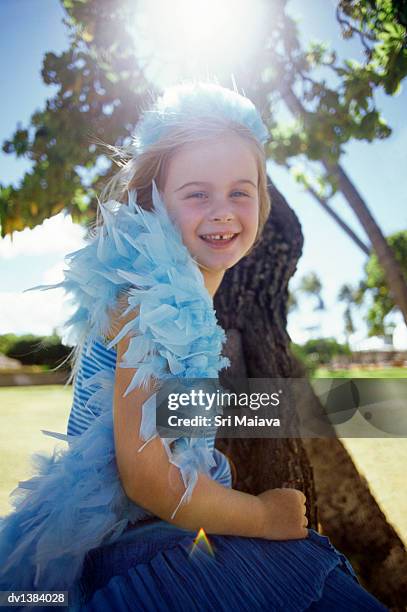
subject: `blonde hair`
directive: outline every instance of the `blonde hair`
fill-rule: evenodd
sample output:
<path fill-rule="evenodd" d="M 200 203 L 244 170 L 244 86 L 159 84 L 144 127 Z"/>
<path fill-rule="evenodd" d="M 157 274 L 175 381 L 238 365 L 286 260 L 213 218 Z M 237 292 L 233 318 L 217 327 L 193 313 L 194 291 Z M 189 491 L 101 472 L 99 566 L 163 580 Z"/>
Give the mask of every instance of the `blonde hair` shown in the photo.
<path fill-rule="evenodd" d="M 153 206 L 152 197 L 152 181 L 154 180 L 159 190 L 163 190 L 169 161 L 176 151 L 187 144 L 197 144 L 221 136 L 230 131 L 242 137 L 250 147 L 254 155 L 258 169 L 259 219 L 259 226 L 253 245 L 245 254 L 249 254 L 259 242 L 271 209 L 271 203 L 267 185 L 266 157 L 263 145 L 259 142 L 250 129 L 243 125 L 229 120 L 210 117 L 197 117 L 172 128 L 155 143 L 150 145 L 143 153 L 133 156 L 127 147 L 114 146 L 98 141 L 114 153 L 109 156 L 121 168 L 107 182 L 100 194 L 100 201 L 114 200 L 126 205 L 128 201 L 128 191 L 137 190 L 137 203 L 146 210 L 151 210 Z M 101 225 L 103 220 L 98 208 L 96 222 L 96 226 Z"/>

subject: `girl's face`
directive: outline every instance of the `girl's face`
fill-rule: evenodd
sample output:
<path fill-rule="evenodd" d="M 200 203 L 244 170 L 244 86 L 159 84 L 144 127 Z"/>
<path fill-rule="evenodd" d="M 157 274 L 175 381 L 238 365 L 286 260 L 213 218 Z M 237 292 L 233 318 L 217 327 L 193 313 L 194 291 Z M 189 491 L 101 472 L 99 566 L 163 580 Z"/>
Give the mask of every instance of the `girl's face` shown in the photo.
<path fill-rule="evenodd" d="M 225 271 L 235 265 L 253 245 L 257 232 L 259 220 L 258 172 L 256 160 L 248 144 L 239 135 L 226 132 L 222 139 L 209 140 L 201 143 L 185 145 L 173 155 L 168 163 L 165 184 L 162 195 L 170 216 L 176 222 L 182 234 L 183 242 L 197 262 L 208 285 L 220 284 Z M 219 241 L 204 239 L 208 235 L 234 234 L 232 240 Z"/>

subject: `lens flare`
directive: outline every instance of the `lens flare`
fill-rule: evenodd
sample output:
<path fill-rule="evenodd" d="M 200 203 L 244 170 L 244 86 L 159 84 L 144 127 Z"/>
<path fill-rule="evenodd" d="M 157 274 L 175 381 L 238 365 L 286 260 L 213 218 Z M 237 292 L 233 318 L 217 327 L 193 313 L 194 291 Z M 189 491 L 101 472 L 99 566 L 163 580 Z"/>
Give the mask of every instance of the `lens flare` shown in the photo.
<path fill-rule="evenodd" d="M 215 555 L 213 547 L 210 543 L 206 534 L 202 526 L 199 530 L 197 535 L 194 540 L 191 550 L 189 554 L 190 557 L 198 551 L 200 551 L 210 555 L 214 557 Z"/>

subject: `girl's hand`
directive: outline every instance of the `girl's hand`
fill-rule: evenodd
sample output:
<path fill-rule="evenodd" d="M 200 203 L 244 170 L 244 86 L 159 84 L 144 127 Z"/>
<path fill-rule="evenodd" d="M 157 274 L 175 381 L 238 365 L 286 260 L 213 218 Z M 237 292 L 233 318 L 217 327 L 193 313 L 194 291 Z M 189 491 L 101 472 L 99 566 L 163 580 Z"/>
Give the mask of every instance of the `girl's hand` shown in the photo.
<path fill-rule="evenodd" d="M 276 488 L 267 490 L 257 496 L 261 500 L 263 518 L 260 537 L 271 540 L 303 539 L 308 537 L 308 531 L 306 527 L 308 523 L 308 519 L 305 515 L 306 511 L 306 497 L 301 491 L 291 488 Z"/>

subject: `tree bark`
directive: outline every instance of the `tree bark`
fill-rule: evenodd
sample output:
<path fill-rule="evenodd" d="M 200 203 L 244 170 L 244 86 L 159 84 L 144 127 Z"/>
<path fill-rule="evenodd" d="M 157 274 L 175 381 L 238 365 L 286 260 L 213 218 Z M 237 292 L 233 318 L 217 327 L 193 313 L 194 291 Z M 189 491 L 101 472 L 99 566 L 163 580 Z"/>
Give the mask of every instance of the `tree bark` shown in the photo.
<path fill-rule="evenodd" d="M 331 166 L 324 162 L 324 165 L 327 171 L 332 173 L 337 178 L 341 191 L 361 223 L 370 239 L 379 261 L 384 271 L 389 288 L 395 303 L 400 309 L 407 325 L 407 284 L 400 265 L 396 259 L 393 252 L 368 208 L 366 204 L 348 175 L 340 164 L 336 164 Z"/>
<path fill-rule="evenodd" d="M 366 479 L 359 474 L 350 456 L 340 440 L 335 438 L 308 438 L 303 441 L 313 468 L 318 498 L 319 516 L 325 533 L 329 536 L 336 547 L 349 558 L 363 586 L 393 610 L 404 610 L 407 602 L 407 557 L 405 548 L 394 528 L 388 523 L 385 516 L 373 497 Z"/>
<path fill-rule="evenodd" d="M 226 377 L 265 378 L 290 377 L 293 370 L 293 359 L 289 351 L 290 339 L 286 330 L 286 306 L 288 298 L 288 283 L 296 268 L 303 244 L 303 237 L 298 219 L 273 184 L 269 180 L 272 211 L 259 244 L 254 251 L 226 273 L 220 288 L 215 295 L 214 304 L 220 325 L 227 331 L 228 341 L 225 353 L 231 357 L 232 366 L 220 374 L 220 383 L 228 388 Z M 217 446 L 232 458 L 238 469 L 238 481 L 236 488 L 256 494 L 268 488 L 281 487 L 283 482 L 294 481 L 295 487 L 302 490 L 307 498 L 307 515 L 310 527 L 318 531 L 318 522 L 313 473 L 301 438 L 235 439 L 217 439 Z M 295 424 L 296 414 L 284 415 Z"/>
<path fill-rule="evenodd" d="M 313 186 L 307 186 L 307 190 L 314 198 L 320 205 L 323 209 L 341 228 L 359 248 L 361 250 L 369 257 L 371 253 L 371 250 L 356 234 L 343 220 L 329 204 L 327 199 L 319 195 L 316 190 L 311 187 Z"/>
<path fill-rule="evenodd" d="M 349 558 L 363 586 L 393 610 L 402 610 L 401 603 L 405 595 L 406 558 L 402 542 L 387 521 L 369 490 L 368 484 L 358 473 L 351 458 L 339 439 L 330 438 L 260 438 L 254 439 L 216 438 L 216 447 L 231 458 L 237 469 L 236 489 L 257 494 L 267 489 L 281 487 L 289 481 L 306 495 L 308 526 L 328 536 L 334 545 Z M 286 308 L 288 296 L 288 283 L 294 273 L 302 251 L 303 239 L 298 218 L 269 179 L 272 210 L 261 241 L 254 251 L 226 273 L 220 288 L 215 295 L 214 304 L 219 322 L 226 331 L 228 339 L 223 351 L 231 360 L 231 366 L 220 373 L 220 382 L 227 390 L 230 380 L 252 378 L 305 378 L 304 369 L 289 351 L 290 338 L 286 330 Z M 309 383 L 303 395 L 295 399 L 296 413 L 303 418 L 311 407 L 313 414 L 322 408 Z M 295 424 L 297 415 L 289 414 Z"/>

